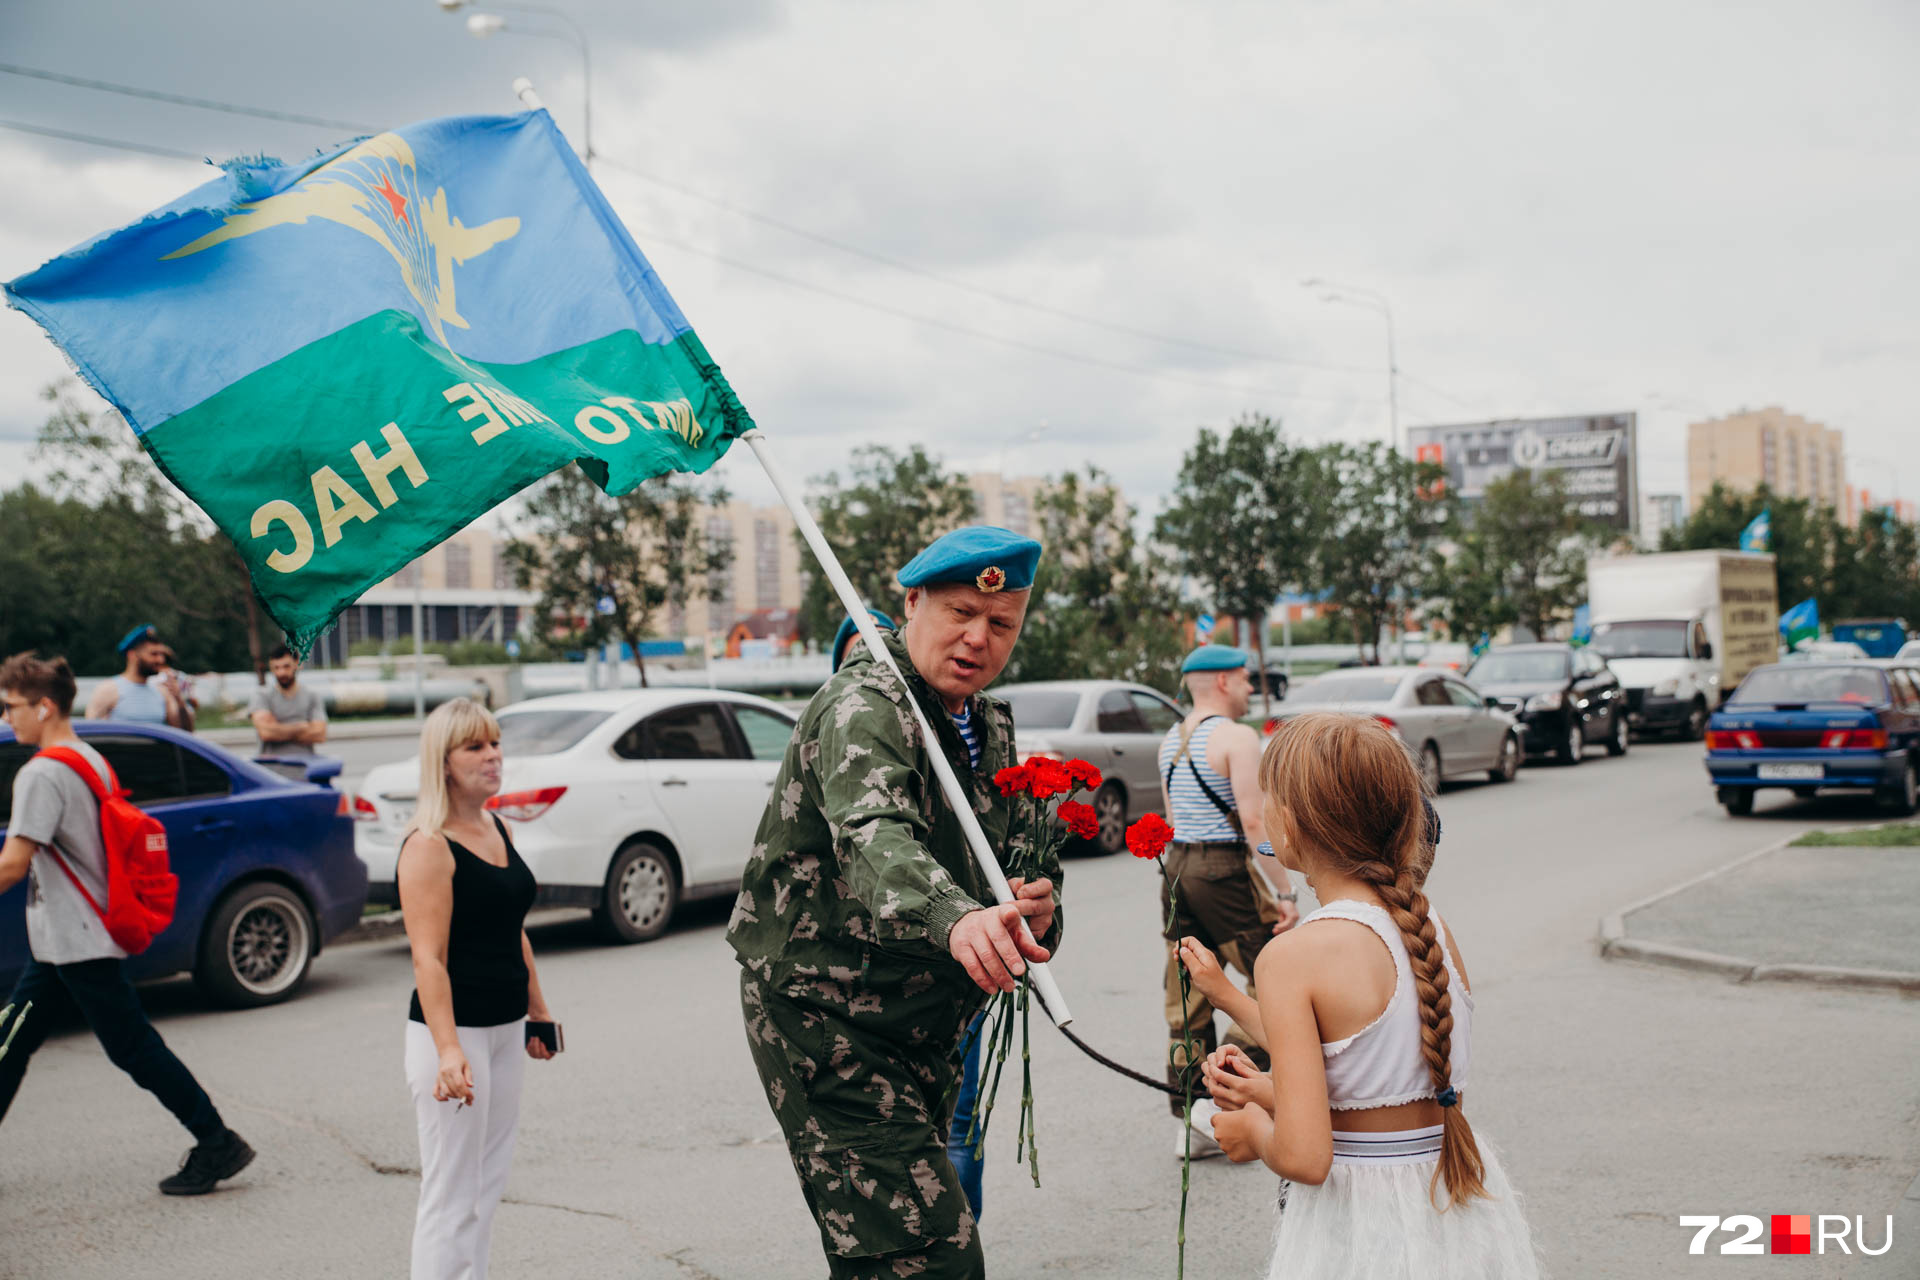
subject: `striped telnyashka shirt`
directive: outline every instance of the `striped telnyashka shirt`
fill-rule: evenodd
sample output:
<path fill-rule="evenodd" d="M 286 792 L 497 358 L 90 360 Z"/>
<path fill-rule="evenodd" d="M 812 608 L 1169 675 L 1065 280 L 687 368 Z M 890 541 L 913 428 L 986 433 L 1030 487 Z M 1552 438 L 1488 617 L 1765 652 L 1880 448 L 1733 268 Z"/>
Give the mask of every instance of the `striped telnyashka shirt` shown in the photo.
<path fill-rule="evenodd" d="M 971 702 L 965 705 L 960 713 L 949 713 L 955 727 L 967 747 L 971 766 L 977 770 L 981 760 L 981 743 L 973 725 L 971 713 Z"/>
<path fill-rule="evenodd" d="M 1238 841 L 1243 837 L 1208 796 L 1188 766 L 1189 758 L 1213 793 L 1231 809 L 1236 803 L 1231 782 L 1208 766 L 1207 745 L 1214 727 L 1228 722 L 1222 718 L 1209 719 L 1192 732 L 1187 756 L 1174 763 L 1184 726 L 1176 725 L 1164 738 L 1159 751 L 1159 773 L 1167 788 L 1175 841 L 1185 843 Z"/>

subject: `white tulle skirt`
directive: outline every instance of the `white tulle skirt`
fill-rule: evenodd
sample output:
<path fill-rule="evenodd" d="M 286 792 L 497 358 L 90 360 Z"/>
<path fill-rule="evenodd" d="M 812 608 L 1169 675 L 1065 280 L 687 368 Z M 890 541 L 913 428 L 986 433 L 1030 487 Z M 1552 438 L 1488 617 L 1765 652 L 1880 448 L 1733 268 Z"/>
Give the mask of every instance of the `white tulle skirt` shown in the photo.
<path fill-rule="evenodd" d="M 1492 1147 L 1478 1141 L 1489 1199 L 1478 1198 L 1440 1212 L 1428 1195 L 1437 1158 L 1441 1126 L 1389 1133 L 1335 1133 L 1335 1158 L 1326 1182 L 1318 1186 L 1288 1183 L 1277 1224 L 1268 1280 L 1535 1280 L 1542 1274 L 1523 1210 Z"/>

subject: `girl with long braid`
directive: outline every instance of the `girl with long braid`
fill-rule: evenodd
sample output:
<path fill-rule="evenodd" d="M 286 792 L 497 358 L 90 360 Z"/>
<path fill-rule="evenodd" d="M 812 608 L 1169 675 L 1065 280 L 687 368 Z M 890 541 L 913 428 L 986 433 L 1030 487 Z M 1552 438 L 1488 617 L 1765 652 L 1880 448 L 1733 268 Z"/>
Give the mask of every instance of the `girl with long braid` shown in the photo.
<path fill-rule="evenodd" d="M 1222 1112 L 1213 1120 L 1216 1138 L 1235 1161 L 1261 1160 L 1291 1184 L 1276 1228 L 1269 1280 L 1516 1280 L 1540 1275 L 1530 1229 L 1493 1150 L 1478 1141 L 1460 1106 L 1470 1067 L 1473 999 L 1456 943 L 1422 891 L 1432 857 L 1418 771 L 1393 731 L 1373 719 L 1328 712 L 1294 718 L 1266 748 L 1260 770 L 1268 833 L 1280 862 L 1304 874 L 1323 906 L 1265 948 L 1256 963 L 1259 1033 L 1272 1057 L 1271 1074 L 1260 1073 L 1231 1045 L 1210 1056 L 1203 1071 Z M 1183 946 L 1190 969 L 1206 970 L 1211 956 Z"/>

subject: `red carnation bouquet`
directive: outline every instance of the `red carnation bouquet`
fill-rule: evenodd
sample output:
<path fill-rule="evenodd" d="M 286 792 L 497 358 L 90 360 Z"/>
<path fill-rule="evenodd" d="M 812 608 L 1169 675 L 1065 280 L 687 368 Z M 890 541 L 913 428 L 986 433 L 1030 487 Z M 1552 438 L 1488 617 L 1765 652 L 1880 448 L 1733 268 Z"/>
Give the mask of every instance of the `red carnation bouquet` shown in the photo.
<path fill-rule="evenodd" d="M 1090 840 L 1098 834 L 1098 820 L 1093 807 L 1070 798 L 1084 789 L 1097 789 L 1103 781 L 1101 771 L 1086 761 L 1034 756 L 1021 764 L 998 771 L 993 780 L 1003 796 L 1015 800 L 1013 820 L 1031 834 L 1025 844 L 1016 848 L 1005 869 L 1009 877 L 1031 883 L 1057 854 L 1069 836 Z M 984 1148 L 986 1130 L 1017 1023 L 1021 1037 L 1022 1100 L 1015 1158 L 1026 1160 L 1036 1188 L 1039 1178 L 1031 1077 L 1029 976 L 1023 973 L 1014 992 L 994 996 L 989 1006 L 984 1041 L 991 1055 L 983 1066 L 983 1087 L 967 1139 L 978 1159 Z"/>

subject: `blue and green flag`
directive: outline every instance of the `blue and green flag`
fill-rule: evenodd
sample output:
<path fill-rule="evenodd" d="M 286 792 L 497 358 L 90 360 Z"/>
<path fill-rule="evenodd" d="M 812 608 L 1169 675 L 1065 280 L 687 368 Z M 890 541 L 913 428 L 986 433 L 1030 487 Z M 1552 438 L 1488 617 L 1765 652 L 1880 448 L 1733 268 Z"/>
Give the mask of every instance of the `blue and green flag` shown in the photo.
<path fill-rule="evenodd" d="M 752 423 L 711 357 L 547 114 L 539 111 L 512 116 L 447 118 L 382 133 L 296 165 L 248 160 L 131 226 L 103 235 L 5 286 L 8 302 L 32 316 L 125 418 L 155 461 L 236 543 L 265 606 L 302 649 L 360 594 L 531 482 L 573 461 L 616 495 L 669 471 L 705 472 Z"/>
<path fill-rule="evenodd" d="M 1781 614 L 1778 625 L 1784 641 L 1790 649 L 1797 646 L 1800 641 L 1817 638 L 1819 633 L 1819 617 L 1816 599 L 1810 598 L 1793 606 Z"/>
<path fill-rule="evenodd" d="M 1743 529 L 1739 539 L 1739 550 L 1743 552 L 1767 552 L 1770 548 L 1770 508 L 1765 508 Z"/>

